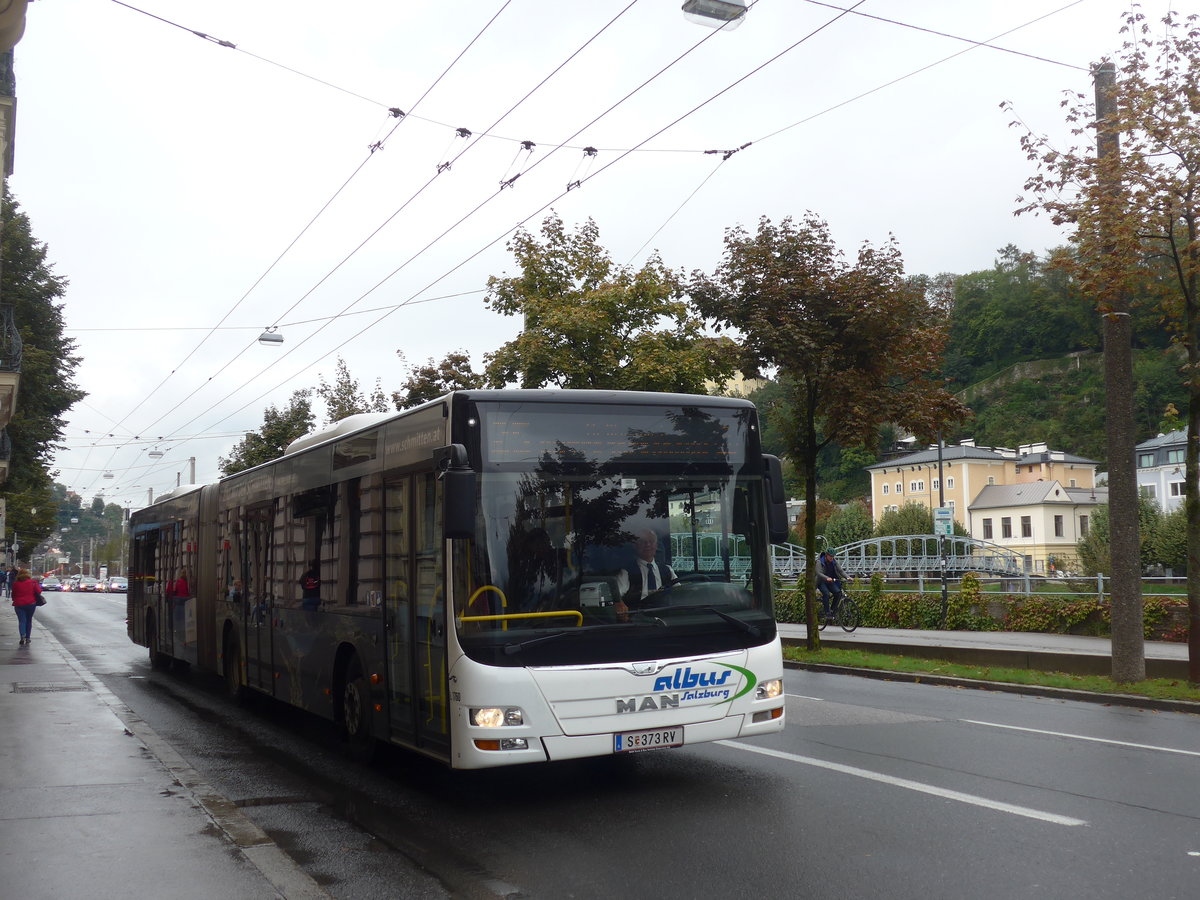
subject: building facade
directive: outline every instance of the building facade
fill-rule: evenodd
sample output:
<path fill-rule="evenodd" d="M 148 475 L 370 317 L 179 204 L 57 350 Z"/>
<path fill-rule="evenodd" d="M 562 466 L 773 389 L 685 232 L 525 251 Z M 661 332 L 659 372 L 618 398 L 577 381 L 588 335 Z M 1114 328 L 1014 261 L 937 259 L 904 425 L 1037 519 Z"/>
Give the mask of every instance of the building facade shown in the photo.
<path fill-rule="evenodd" d="M 1089 532 L 1095 506 L 1107 502 L 1107 488 L 1065 488 L 1058 480 L 986 486 L 969 506 L 966 527 L 972 537 L 997 544 L 1023 557 L 1025 571 L 1035 574 L 1053 575 L 1072 570 L 1077 562 L 1076 544 Z"/>
<path fill-rule="evenodd" d="M 1183 504 L 1186 492 L 1185 457 L 1187 435 L 1184 429 L 1163 434 L 1136 445 L 1135 453 L 1137 486 L 1140 494 L 1156 501 L 1164 512 L 1172 512 Z"/>

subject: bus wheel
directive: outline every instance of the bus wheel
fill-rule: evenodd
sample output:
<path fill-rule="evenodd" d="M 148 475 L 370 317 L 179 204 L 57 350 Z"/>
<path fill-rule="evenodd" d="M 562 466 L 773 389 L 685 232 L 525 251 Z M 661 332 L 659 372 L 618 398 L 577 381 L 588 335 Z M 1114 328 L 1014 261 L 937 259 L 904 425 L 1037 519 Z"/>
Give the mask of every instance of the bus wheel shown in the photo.
<path fill-rule="evenodd" d="M 242 699 L 243 690 L 241 682 L 241 665 L 239 641 L 236 635 L 231 631 L 225 637 L 223 649 L 223 668 L 225 687 L 229 696 L 238 700 Z"/>
<path fill-rule="evenodd" d="M 149 658 L 152 669 L 159 670 L 166 670 L 170 664 L 170 657 L 159 651 L 159 637 L 154 616 L 150 615 L 147 620 L 147 642 L 149 650 Z"/>
<path fill-rule="evenodd" d="M 367 762 L 374 756 L 375 740 L 371 733 L 371 721 L 368 686 L 358 656 L 352 656 L 346 666 L 342 696 L 341 721 L 349 755 L 356 760 Z"/>

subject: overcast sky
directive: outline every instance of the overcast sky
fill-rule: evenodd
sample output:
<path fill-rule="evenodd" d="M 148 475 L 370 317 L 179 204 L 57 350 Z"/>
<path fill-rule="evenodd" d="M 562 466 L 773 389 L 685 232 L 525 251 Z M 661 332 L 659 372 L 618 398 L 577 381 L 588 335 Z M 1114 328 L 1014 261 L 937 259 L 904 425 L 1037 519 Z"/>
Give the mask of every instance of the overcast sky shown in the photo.
<path fill-rule="evenodd" d="M 656 249 L 671 268 L 714 270 L 726 228 L 813 211 L 826 220 L 844 251 L 896 237 L 911 274 L 989 269 L 1006 243 L 1042 253 L 1066 237 L 1044 219 L 1012 214 L 1029 167 L 1001 102 L 1009 100 L 1028 126 L 1065 144 L 1060 104 L 1064 91 L 1092 92 L 1088 66 L 1119 47 L 1122 3 L 1114 0 L 865 0 L 851 13 L 803 0 L 760 0 L 738 30 L 717 32 L 685 22 L 677 0 L 439 0 L 433 4 L 372 0 L 139 0 L 36 0 L 15 53 L 18 104 L 12 189 L 68 287 L 64 319 L 83 359 L 77 379 L 90 396 L 68 414 L 58 479 L 83 495 L 137 508 L 195 470 L 198 483 L 216 479 L 218 459 L 296 389 L 332 380 L 339 353 L 364 388 L 397 389 L 406 374 L 398 350 L 413 364 L 462 348 L 475 362 L 515 334 L 518 323 L 483 308 L 486 278 L 516 271 L 504 241 L 519 222 L 535 231 L 551 209 L 573 227 L 591 216 L 615 261 L 639 265 Z M 256 337 L 269 326 L 286 338 L 278 347 L 261 346 Z M 1155 19 L 1168 4 L 1150 0 L 1143 7 Z"/>

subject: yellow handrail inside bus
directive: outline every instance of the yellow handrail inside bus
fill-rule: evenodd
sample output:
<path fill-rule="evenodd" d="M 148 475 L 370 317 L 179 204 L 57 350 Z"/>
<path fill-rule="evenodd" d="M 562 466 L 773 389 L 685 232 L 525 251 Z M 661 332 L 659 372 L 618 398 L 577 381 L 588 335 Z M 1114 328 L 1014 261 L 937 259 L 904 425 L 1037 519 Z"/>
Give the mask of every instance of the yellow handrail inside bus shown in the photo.
<path fill-rule="evenodd" d="M 459 617 L 460 621 L 479 621 L 481 617 L 464 618 L 466 612 L 483 593 L 492 592 L 499 594 L 502 609 L 507 609 L 507 599 L 505 594 L 501 589 L 494 585 L 483 585 L 474 591 L 464 606 L 462 613 Z M 507 622 L 503 626 L 502 630 L 507 630 Z M 505 618 L 503 616 L 494 618 Z"/>
<path fill-rule="evenodd" d="M 460 616 L 460 622 L 473 622 L 498 621 L 512 619 L 520 619 L 573 616 L 577 617 L 577 627 L 582 626 L 584 616 L 579 610 L 562 610 L 560 611 L 548 611 L 499 615 L 477 616 Z M 505 621 L 505 631 L 507 626 L 507 621 Z"/>

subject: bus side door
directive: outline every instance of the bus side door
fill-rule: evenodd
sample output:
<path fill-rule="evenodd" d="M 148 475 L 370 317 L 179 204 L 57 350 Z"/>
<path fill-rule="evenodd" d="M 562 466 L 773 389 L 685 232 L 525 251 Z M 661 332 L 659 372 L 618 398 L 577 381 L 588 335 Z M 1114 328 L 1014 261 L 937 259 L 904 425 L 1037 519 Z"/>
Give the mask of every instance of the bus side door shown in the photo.
<path fill-rule="evenodd" d="M 274 609 L 272 558 L 274 514 L 274 503 L 249 508 L 245 511 L 242 530 L 245 604 L 245 646 L 247 684 L 268 693 L 273 693 L 274 683 L 273 673 L 272 620 Z"/>

